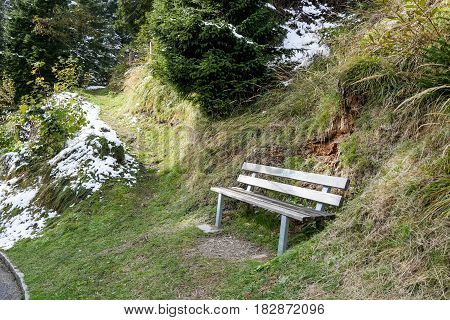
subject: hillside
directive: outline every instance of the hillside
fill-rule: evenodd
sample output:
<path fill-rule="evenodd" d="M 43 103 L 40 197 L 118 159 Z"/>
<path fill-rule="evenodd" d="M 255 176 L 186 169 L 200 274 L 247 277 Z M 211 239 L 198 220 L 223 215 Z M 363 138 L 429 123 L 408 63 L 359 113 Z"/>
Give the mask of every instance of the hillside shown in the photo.
<path fill-rule="evenodd" d="M 195 100 L 187 99 L 153 74 L 151 58 L 131 67 L 125 74 L 122 89 L 77 90 L 78 94 L 99 107 L 102 125 L 118 136 L 119 154 L 106 142 L 95 155 L 110 156 L 125 168 L 120 176 L 110 175 L 86 194 L 75 193 L 65 194 L 66 179 L 56 188 L 38 191 L 37 203 L 59 215 L 51 215 L 41 234 L 13 243 L 0 243 L 23 273 L 33 299 L 413 299 L 448 299 L 449 260 L 450 166 L 448 47 L 448 30 L 431 17 L 416 11 L 409 21 L 392 1 L 379 1 L 353 8 L 325 36 L 327 55 L 316 57 L 304 65 L 281 73 L 278 84 L 259 94 L 251 105 L 227 116 L 214 118 L 204 113 Z M 351 188 L 344 193 L 345 205 L 336 211 L 337 218 L 323 226 L 293 224 L 290 231 L 289 251 L 275 258 L 279 224 L 278 216 L 259 210 L 252 215 L 243 204 L 227 200 L 223 232 L 205 236 L 196 225 L 213 222 L 217 195 L 208 190 L 213 186 L 233 186 L 243 161 L 351 178 Z M 43 171 L 24 170 L 26 177 L 21 186 L 25 191 L 53 176 L 40 162 L 34 165 Z M 0 189 L 0 210 L 12 209 L 1 201 L 8 195 Z M 420 34 L 407 32 L 414 23 L 420 23 Z M 439 12 L 449 13 L 445 3 L 436 1 Z M 1 171 L 0 183 L 16 176 Z M 106 132 L 98 130 L 94 133 L 100 137 Z"/>

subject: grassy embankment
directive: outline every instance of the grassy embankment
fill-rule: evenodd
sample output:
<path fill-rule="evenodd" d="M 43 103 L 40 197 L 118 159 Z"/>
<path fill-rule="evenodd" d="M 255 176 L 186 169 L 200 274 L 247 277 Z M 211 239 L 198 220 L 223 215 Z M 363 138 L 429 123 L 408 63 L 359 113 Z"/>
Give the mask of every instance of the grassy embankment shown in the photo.
<path fill-rule="evenodd" d="M 262 96 L 252 110 L 225 120 L 213 121 L 203 118 L 193 106 L 153 79 L 145 66 L 137 67 L 128 75 L 124 91 L 118 95 L 102 91 L 86 94 L 88 98 L 101 106 L 103 118 L 117 130 L 144 166 L 137 185 L 131 188 L 113 182 L 91 198 L 63 212 L 40 238 L 19 243 L 8 253 L 24 273 L 33 298 L 132 298 L 136 299 L 187 298 L 448 298 L 448 224 L 450 199 L 448 115 L 448 91 L 437 89 L 425 93 L 419 80 L 433 75 L 435 71 L 419 67 L 426 62 L 420 53 L 410 60 L 399 60 L 393 51 L 374 52 L 365 37 L 375 24 L 382 27 L 386 6 L 371 9 L 364 14 L 362 23 L 342 27 L 331 36 L 332 55 L 299 72 L 290 87 L 274 89 Z M 290 250 L 280 257 L 262 263 L 254 260 L 234 261 L 189 254 L 205 236 L 195 226 L 200 223 L 212 220 L 216 196 L 207 190 L 213 185 L 232 185 L 244 159 L 302 170 L 349 176 L 352 181 L 345 206 L 337 211 L 337 219 L 318 231 L 314 226 L 292 227 Z M 243 205 L 228 202 L 223 232 L 259 245 L 274 255 L 277 241 L 278 219 L 273 215 L 247 213 Z"/>

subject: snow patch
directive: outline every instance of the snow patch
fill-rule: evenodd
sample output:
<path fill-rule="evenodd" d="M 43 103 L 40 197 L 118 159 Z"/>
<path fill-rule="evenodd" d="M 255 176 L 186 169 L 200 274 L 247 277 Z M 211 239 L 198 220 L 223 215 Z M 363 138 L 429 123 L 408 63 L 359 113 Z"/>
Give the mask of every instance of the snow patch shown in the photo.
<path fill-rule="evenodd" d="M 329 55 L 330 51 L 327 45 L 322 42 L 321 31 L 328 28 L 336 27 L 337 23 L 327 21 L 330 16 L 337 18 L 343 18 L 343 15 L 334 13 L 332 8 L 326 5 L 318 4 L 314 4 L 309 1 L 304 1 L 303 6 L 299 9 L 290 8 L 285 10 L 292 17 L 282 27 L 288 31 L 283 43 L 282 48 L 287 49 L 294 50 L 294 55 L 284 57 L 282 61 L 297 64 L 297 68 L 308 66 L 312 61 L 314 57 L 320 55 L 325 56 Z"/>
<path fill-rule="evenodd" d="M 90 91 L 96 90 L 103 89 L 107 88 L 105 86 L 93 85 L 92 86 L 88 86 L 84 89 Z"/>
<path fill-rule="evenodd" d="M 74 102 L 80 106 L 86 122 L 76 136 L 66 142 L 65 148 L 49 161 L 51 184 L 62 181 L 77 194 L 81 191 L 89 196 L 101 188 L 106 181 L 119 178 L 126 181 L 130 185 L 136 182 L 136 176 L 138 169 L 138 164 L 134 158 L 126 153 L 123 144 L 114 130 L 99 118 L 99 108 L 72 93 L 62 93 L 53 97 L 53 101 L 59 104 L 68 104 Z M 47 221 L 59 215 L 56 211 L 45 209 L 38 205 L 39 192 L 43 186 L 41 182 L 44 177 L 37 177 L 23 186 L 22 176 L 18 176 L 18 169 L 28 166 L 30 150 L 25 146 L 21 151 L 3 154 L 0 159 L 3 169 L 0 173 L 4 180 L 0 179 L 0 248 L 9 249 L 18 241 L 22 239 L 36 237 L 43 229 Z M 48 107 L 44 106 L 44 110 Z"/>
<path fill-rule="evenodd" d="M 275 6 L 274 5 L 270 3 L 266 3 L 265 6 L 270 9 L 273 10 L 277 10 Z"/>
<path fill-rule="evenodd" d="M 71 182 L 70 187 L 74 190 L 90 190 L 92 193 L 100 189 L 104 182 L 110 179 L 117 178 L 122 178 L 131 183 L 135 183 L 135 175 L 138 170 L 137 162 L 130 156 L 125 154 L 121 164 L 117 158 L 110 156 L 114 151 L 123 149 L 123 145 L 115 131 L 99 118 L 99 108 L 85 101 L 81 101 L 81 108 L 83 109 L 87 123 L 75 137 L 66 143 L 66 148 L 48 162 L 53 168 L 51 175 L 53 178 L 60 179 L 69 178 Z M 99 151 L 107 147 L 107 155 L 102 155 Z M 73 95 L 65 94 L 67 99 L 73 98 Z"/>
<path fill-rule="evenodd" d="M 39 182 L 30 187 L 23 189 L 16 185 L 19 179 L 14 178 L 6 181 L 0 179 L 0 248 L 7 249 L 11 248 L 18 240 L 26 238 L 34 238 L 43 228 L 47 220 L 56 216 L 58 214 L 54 211 L 48 211 L 31 204 L 40 189 Z M 16 211 L 19 212 L 17 215 L 10 215 Z"/>
<path fill-rule="evenodd" d="M 7 250 L 13 247 L 16 242 L 20 240 L 29 238 L 30 239 L 36 238 L 45 226 L 47 220 L 57 216 L 57 211 L 47 211 L 42 208 L 32 206 L 22 211 L 18 214 L 1 222 L 0 227 L 0 248 Z"/>
<path fill-rule="evenodd" d="M 215 27 L 220 29 L 225 27 L 229 29 L 235 37 L 239 39 L 243 39 L 245 41 L 250 44 L 254 44 L 254 42 L 248 39 L 242 35 L 238 33 L 235 26 L 231 24 L 227 23 L 217 23 L 208 21 L 204 21 L 204 24 L 208 26 L 215 26 Z"/>

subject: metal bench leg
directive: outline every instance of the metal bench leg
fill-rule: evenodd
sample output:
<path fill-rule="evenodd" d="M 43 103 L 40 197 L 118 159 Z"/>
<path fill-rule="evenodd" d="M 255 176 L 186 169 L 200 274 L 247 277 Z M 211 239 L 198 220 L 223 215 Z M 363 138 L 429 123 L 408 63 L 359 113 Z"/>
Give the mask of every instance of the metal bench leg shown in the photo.
<path fill-rule="evenodd" d="M 289 222 L 289 218 L 286 216 L 282 215 L 281 218 L 280 234 L 279 237 L 278 251 L 277 255 L 279 256 L 283 254 L 287 247 L 288 236 Z"/>
<path fill-rule="evenodd" d="M 223 194 L 219 194 L 218 197 L 218 202 L 217 206 L 216 219 L 215 226 L 218 228 L 222 227 L 221 226 L 222 217 L 224 206 L 224 198 Z"/>

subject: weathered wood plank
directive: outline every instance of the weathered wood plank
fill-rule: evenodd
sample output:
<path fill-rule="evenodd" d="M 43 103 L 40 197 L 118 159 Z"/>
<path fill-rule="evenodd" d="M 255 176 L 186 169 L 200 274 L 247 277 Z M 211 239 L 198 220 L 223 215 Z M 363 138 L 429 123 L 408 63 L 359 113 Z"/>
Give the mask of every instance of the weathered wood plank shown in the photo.
<path fill-rule="evenodd" d="M 306 199 L 330 205 L 336 206 L 340 206 L 342 202 L 342 197 L 338 195 L 330 194 L 321 192 L 314 190 L 299 187 L 277 182 L 270 181 L 258 178 L 243 175 L 239 175 L 238 182 L 263 188 L 269 190 L 276 191 L 282 193 L 300 197 Z"/>
<path fill-rule="evenodd" d="M 295 211 L 286 207 L 267 202 L 252 196 L 243 194 L 230 189 L 222 188 L 212 188 L 211 191 L 219 192 L 228 197 L 265 209 L 279 214 L 283 214 L 297 220 L 302 221 L 312 221 L 316 219 L 316 217 L 312 217 L 297 211 Z"/>
<path fill-rule="evenodd" d="M 276 200 L 241 189 L 235 188 L 231 189 L 218 187 L 219 188 L 211 188 L 212 191 L 223 194 L 228 197 L 277 213 L 285 215 L 297 220 L 304 221 L 312 221 L 320 219 L 330 219 L 334 217 L 334 214 L 316 211 L 310 208 L 293 205 Z"/>
<path fill-rule="evenodd" d="M 246 190 L 248 191 L 252 191 L 253 187 L 252 185 L 248 185 Z M 256 173 L 252 173 L 251 176 L 252 177 L 256 177 Z"/>
<path fill-rule="evenodd" d="M 242 169 L 248 171 L 260 173 L 264 174 L 292 179 L 309 183 L 318 184 L 324 186 L 332 187 L 342 189 L 348 189 L 349 179 L 340 177 L 329 176 L 325 175 L 310 173 L 299 171 L 274 167 L 250 163 L 244 163 Z"/>
<path fill-rule="evenodd" d="M 324 211 L 318 211 L 314 209 L 306 207 L 285 202 L 252 192 L 249 192 L 241 188 L 237 187 L 232 187 L 231 189 L 236 191 L 255 196 L 259 199 L 273 203 L 279 205 L 285 206 L 288 208 L 292 209 L 292 210 L 301 212 L 312 217 L 317 217 L 315 216 L 326 218 L 332 218 L 336 216 L 332 213 L 328 213 Z"/>

